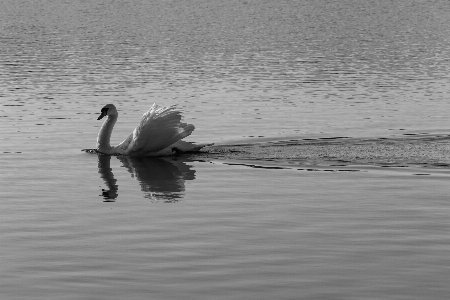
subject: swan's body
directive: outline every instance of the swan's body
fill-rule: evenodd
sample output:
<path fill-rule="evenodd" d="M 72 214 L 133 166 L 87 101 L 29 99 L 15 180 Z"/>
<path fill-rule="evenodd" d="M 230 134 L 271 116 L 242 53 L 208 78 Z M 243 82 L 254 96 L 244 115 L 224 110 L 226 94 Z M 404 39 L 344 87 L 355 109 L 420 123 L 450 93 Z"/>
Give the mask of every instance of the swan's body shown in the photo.
<path fill-rule="evenodd" d="M 108 104 L 102 108 L 98 121 L 106 116 L 97 138 L 97 151 L 106 154 L 117 154 L 133 156 L 160 156 L 171 155 L 180 152 L 186 152 L 197 151 L 207 144 L 198 145 L 180 140 L 191 134 L 195 129 L 194 125 L 181 122 L 181 114 L 173 107 L 160 107 L 155 104 L 144 114 L 139 124 L 134 130 L 123 142 L 116 146 L 110 146 L 110 140 L 111 134 L 118 117 L 118 113 L 114 105 Z"/>

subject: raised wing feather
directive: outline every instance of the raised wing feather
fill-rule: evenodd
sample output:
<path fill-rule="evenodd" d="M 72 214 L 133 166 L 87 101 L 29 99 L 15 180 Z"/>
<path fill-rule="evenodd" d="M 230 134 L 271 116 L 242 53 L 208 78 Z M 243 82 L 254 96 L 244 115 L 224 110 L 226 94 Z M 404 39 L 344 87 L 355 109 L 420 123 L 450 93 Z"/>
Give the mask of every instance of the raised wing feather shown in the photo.
<path fill-rule="evenodd" d="M 192 124 L 181 123 L 181 116 L 180 112 L 175 110 L 175 107 L 160 107 L 155 104 L 144 114 L 139 125 L 127 139 L 117 147 L 126 148 L 124 155 L 138 155 L 140 156 L 157 152 L 168 147 L 178 141 L 190 135 L 195 128 Z"/>

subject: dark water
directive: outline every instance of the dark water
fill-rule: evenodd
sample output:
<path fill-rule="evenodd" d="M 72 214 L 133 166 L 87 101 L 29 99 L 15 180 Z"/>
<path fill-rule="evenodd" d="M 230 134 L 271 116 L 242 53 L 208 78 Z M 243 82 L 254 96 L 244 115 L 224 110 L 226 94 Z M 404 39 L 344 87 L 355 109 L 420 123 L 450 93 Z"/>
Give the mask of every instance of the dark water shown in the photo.
<path fill-rule="evenodd" d="M 72 115 L 98 111 L 99 106 L 112 101 L 124 113 L 136 112 L 139 117 L 152 103 L 184 105 L 191 119 L 195 117 L 200 139 L 216 141 L 256 136 L 273 137 L 312 134 L 322 134 L 354 136 L 382 136 L 398 133 L 400 129 L 427 131 L 447 130 L 449 126 L 447 114 L 450 108 L 447 100 L 449 65 L 449 8 L 445 1 L 424 2 L 420 1 L 338 1 L 196 1 L 192 2 L 174 1 L 70 1 L 3 1 L 2 17 L 1 80 L 2 100 L 5 105 L 36 105 L 36 110 L 60 108 Z M 3 107 L 3 116 L 15 120 L 19 110 L 14 107 Z M 137 122 L 130 118 L 130 129 Z"/>
<path fill-rule="evenodd" d="M 120 114 L 112 139 L 117 144 L 128 135 L 151 104 L 178 105 L 187 121 L 197 126 L 189 141 L 220 143 L 287 140 L 344 136 L 378 138 L 418 133 L 433 135 L 448 134 L 450 5 L 442 1 L 7 1 L 0 8 L 0 166 L 0 258 L 0 295 L 6 299 L 433 299 L 446 299 L 450 293 L 447 280 L 450 274 L 450 241 L 448 169 L 354 167 L 359 172 L 334 172 L 304 168 L 287 168 L 259 159 L 246 163 L 214 159 L 204 160 L 182 157 L 158 159 L 136 159 L 100 156 L 79 152 L 84 148 L 93 148 L 100 125 L 96 119 L 102 105 L 114 102 Z"/>

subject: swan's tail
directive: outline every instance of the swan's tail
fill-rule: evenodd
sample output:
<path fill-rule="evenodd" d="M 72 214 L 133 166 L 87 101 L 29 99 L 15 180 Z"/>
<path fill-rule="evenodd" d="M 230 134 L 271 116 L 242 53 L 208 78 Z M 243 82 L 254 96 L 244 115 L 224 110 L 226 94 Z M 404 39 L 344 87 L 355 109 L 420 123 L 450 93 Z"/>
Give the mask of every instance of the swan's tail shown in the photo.
<path fill-rule="evenodd" d="M 178 141 L 172 145 L 172 148 L 179 152 L 197 152 L 201 149 L 208 146 L 212 146 L 213 144 L 214 143 L 210 143 L 196 144 L 180 140 Z"/>
<path fill-rule="evenodd" d="M 193 150 L 190 151 L 198 151 L 205 147 L 212 146 L 215 144 L 213 143 L 204 143 L 202 144 L 193 144 L 194 146 Z"/>

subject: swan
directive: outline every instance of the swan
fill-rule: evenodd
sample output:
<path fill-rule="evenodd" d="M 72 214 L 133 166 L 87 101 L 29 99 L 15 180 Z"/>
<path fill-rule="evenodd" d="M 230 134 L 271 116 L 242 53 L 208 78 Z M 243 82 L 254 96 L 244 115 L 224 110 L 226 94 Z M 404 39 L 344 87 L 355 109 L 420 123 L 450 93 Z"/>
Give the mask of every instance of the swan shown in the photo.
<path fill-rule="evenodd" d="M 97 120 L 106 117 L 97 137 L 97 146 L 96 150 L 101 153 L 110 155 L 115 154 L 133 156 L 165 156 L 175 154 L 181 152 L 190 152 L 197 151 L 204 147 L 213 144 L 195 144 L 181 140 L 191 134 L 195 129 L 194 125 L 181 122 L 181 113 L 176 110 L 174 106 L 166 107 L 159 106 L 155 104 L 144 114 L 139 124 L 134 130 L 123 142 L 116 146 L 110 146 L 110 139 L 113 128 L 118 118 L 118 112 L 116 108 L 113 104 L 107 104 L 101 109 L 101 113 Z"/>

